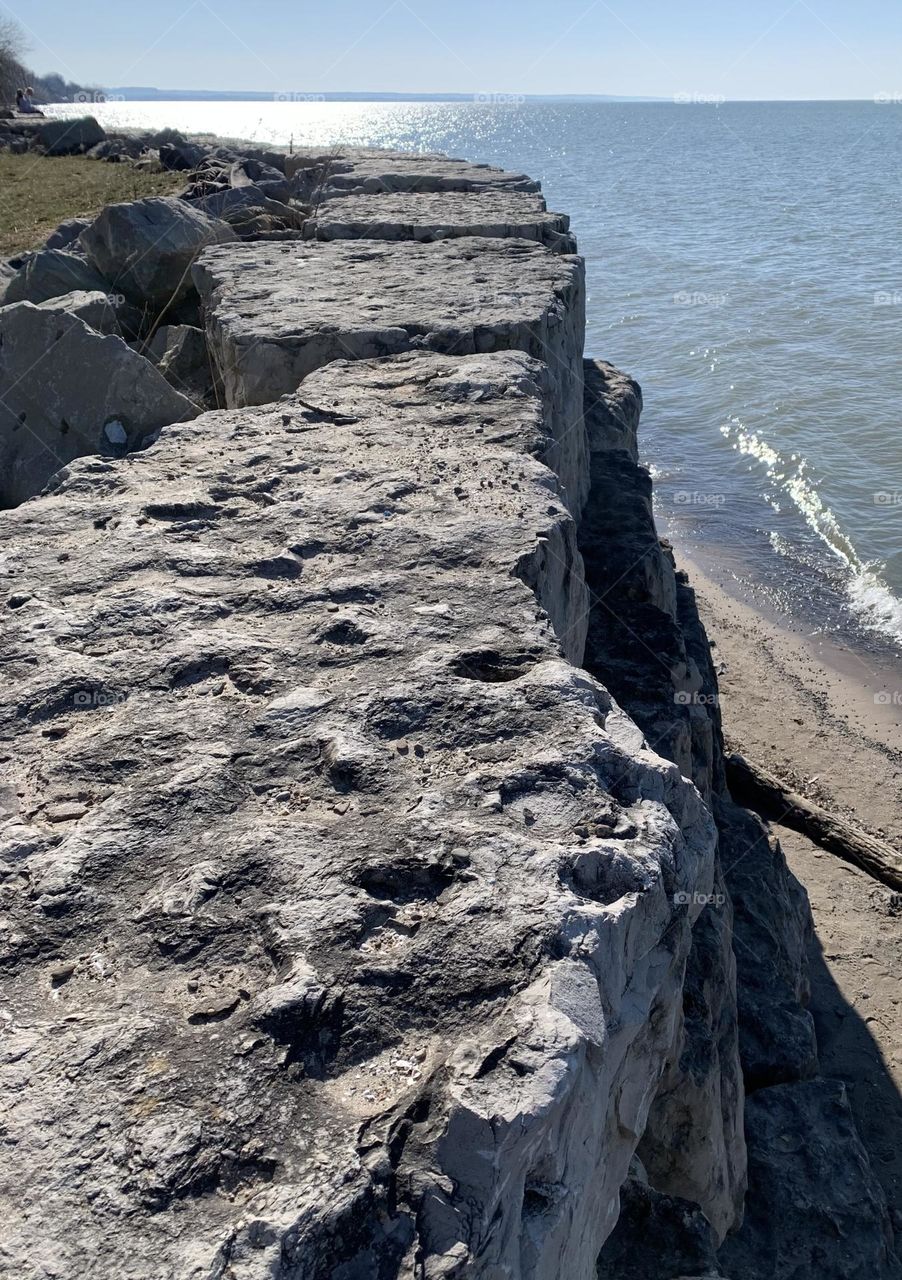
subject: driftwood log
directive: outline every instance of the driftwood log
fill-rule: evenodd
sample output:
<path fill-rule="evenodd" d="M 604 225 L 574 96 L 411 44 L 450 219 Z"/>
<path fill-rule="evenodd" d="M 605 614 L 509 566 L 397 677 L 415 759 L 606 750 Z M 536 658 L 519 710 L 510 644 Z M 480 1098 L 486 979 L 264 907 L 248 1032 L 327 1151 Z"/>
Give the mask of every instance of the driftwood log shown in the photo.
<path fill-rule="evenodd" d="M 727 756 L 726 773 L 730 791 L 737 802 L 755 810 L 765 817 L 802 833 L 819 846 L 852 863 L 894 890 L 902 890 L 902 856 L 889 845 L 834 815 L 786 787 L 780 780 L 736 753 Z"/>

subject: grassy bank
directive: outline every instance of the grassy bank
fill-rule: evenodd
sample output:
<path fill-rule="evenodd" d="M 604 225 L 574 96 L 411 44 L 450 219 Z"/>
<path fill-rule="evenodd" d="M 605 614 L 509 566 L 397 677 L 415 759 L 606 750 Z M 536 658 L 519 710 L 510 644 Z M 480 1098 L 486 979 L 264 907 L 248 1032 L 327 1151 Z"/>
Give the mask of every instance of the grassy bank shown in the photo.
<path fill-rule="evenodd" d="M 58 224 L 68 218 L 93 215 L 105 204 L 171 193 L 183 185 L 184 177 L 173 173 L 152 174 L 133 169 L 130 165 L 106 163 L 79 157 L 52 157 L 0 153 L 0 256 L 7 257 L 23 250 L 38 247 Z"/>

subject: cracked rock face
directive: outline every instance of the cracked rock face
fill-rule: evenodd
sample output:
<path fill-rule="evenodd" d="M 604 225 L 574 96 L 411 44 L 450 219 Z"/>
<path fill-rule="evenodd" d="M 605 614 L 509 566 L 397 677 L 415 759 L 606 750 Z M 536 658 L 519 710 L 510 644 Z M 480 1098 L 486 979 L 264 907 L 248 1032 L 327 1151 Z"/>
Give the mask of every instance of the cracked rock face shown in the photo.
<path fill-rule="evenodd" d="M 599 684 L 563 658 L 577 655 L 585 598 L 573 523 L 554 474 L 533 455 L 551 430 L 544 370 L 521 352 L 453 357 L 419 352 L 387 362 L 334 365 L 307 378 L 301 399 L 213 414 L 165 430 L 150 449 L 122 460 L 79 459 L 62 474 L 53 493 L 3 515 L 7 685 L 2 967 L 6 1021 L 0 1076 L 6 1130 L 4 1266 L 22 1280 L 69 1275 L 259 1280 L 269 1277 L 587 1277 L 618 1212 L 618 1195 L 673 1043 L 697 894 L 712 891 L 715 841 L 712 817 L 676 767 L 657 757 Z"/>
<path fill-rule="evenodd" d="M 207 249 L 193 270 L 205 311 L 208 338 L 230 406 L 263 403 L 295 389 L 312 371 L 334 360 L 379 357 L 422 348 L 457 356 L 517 349 L 547 363 L 554 386 L 553 435 L 562 442 L 563 455 L 553 461 L 567 485 L 571 509 L 579 512 L 586 492 L 585 431 L 582 422 L 582 362 L 584 279 L 582 260 L 523 241 L 474 237 L 431 244 L 338 241 L 329 243 L 255 244 Z"/>

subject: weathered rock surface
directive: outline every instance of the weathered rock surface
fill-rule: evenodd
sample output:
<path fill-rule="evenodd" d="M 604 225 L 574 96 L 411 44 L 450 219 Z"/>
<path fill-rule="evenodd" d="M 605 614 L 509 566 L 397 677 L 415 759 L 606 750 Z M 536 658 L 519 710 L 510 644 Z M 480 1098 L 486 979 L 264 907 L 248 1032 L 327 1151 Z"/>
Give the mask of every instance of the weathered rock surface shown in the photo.
<path fill-rule="evenodd" d="M 843 1083 L 821 1079 L 793 1085 L 780 1085 L 758 1091 L 747 1102 L 750 1188 L 742 1231 L 727 1240 L 720 1252 L 721 1267 L 731 1280 L 769 1280 L 776 1276 L 804 1280 L 882 1280 L 902 1275 L 893 1247 L 893 1238 L 884 1197 L 857 1133 Z"/>
<path fill-rule="evenodd" d="M 2 1071 L 7 1130 L 5 1264 L 23 1280 L 74 1267 L 98 1277 L 145 1272 L 160 1280 L 190 1277 L 521 1275 L 541 1280 L 590 1276 L 664 1065 L 696 908 L 680 899 L 712 888 L 714 827 L 695 790 L 650 750 L 600 686 L 562 659 L 556 628 L 570 633 L 585 604 L 573 523 L 550 472 L 530 455 L 547 424 L 546 368 L 513 353 L 459 358 L 419 353 L 381 364 L 334 364 L 307 379 L 302 400 L 211 415 L 165 430 L 153 448 L 120 461 L 80 459 L 47 496 L 4 515 L 10 736 L 3 970 L 8 1021 Z"/>
<path fill-rule="evenodd" d="M 5 304 L 28 302 L 38 304 L 76 291 L 109 292 L 109 286 L 106 280 L 92 265 L 76 254 L 55 249 L 46 249 L 30 254 L 23 265 L 7 286 L 5 297 Z"/>
<path fill-rule="evenodd" d="M 128 341 L 136 338 L 142 323 L 142 313 L 121 296 L 98 291 L 78 290 L 37 304 L 42 309 L 68 313 L 76 316 L 97 332 L 102 334 L 113 333 Z"/>
<path fill-rule="evenodd" d="M 425 242 L 461 236 L 515 237 L 541 243 L 556 251 L 571 253 L 576 251 L 575 241 L 569 233 L 569 217 L 548 212 L 543 198 L 538 193 L 490 189 L 476 193 L 443 192 L 438 194 L 407 193 L 347 196 L 330 199 L 321 204 L 305 225 L 306 237 L 323 240 L 348 239 L 412 240 Z"/>
<path fill-rule="evenodd" d="M 22 303 L 0 309 L 0 504 L 13 506 L 39 492 L 55 473 L 74 458 L 90 452 L 118 456 L 141 445 L 150 434 L 171 422 L 195 416 L 198 408 L 171 388 L 150 362 L 133 352 L 118 336 L 101 336 L 65 307 L 55 309 Z"/>
<path fill-rule="evenodd" d="M 701 629 L 688 588 L 677 581 L 672 562 L 658 539 L 652 508 L 650 476 L 637 464 L 637 428 L 643 399 L 636 383 L 604 362 L 585 361 L 585 419 L 590 451 L 591 490 L 579 534 L 591 602 L 584 663 L 629 707 L 653 748 L 675 761 L 709 803 L 723 784 L 716 712 L 716 686 L 704 632 L 697 646 L 692 628 Z M 654 1190 L 701 1205 L 719 1241 L 742 1213 L 746 1160 L 743 1130 L 743 1081 L 739 1059 L 732 907 L 719 866 L 712 892 L 695 927 L 680 1010 L 666 1071 L 650 1113 L 639 1151 Z"/>
<path fill-rule="evenodd" d="M 135 303 L 152 307 L 180 300 L 191 288 L 190 267 L 205 246 L 233 240 L 236 234 L 228 225 L 175 198 L 150 198 L 143 200 L 106 206 L 78 239 L 96 269 L 109 281 L 110 288 L 123 291 Z"/>
<path fill-rule="evenodd" d="M 734 908 L 734 946 L 739 962 L 737 987 L 741 1059 L 747 1090 L 812 1077 L 818 1070 L 817 1046 L 813 1019 L 807 1008 L 809 985 L 806 949 L 812 926 L 807 894 L 788 869 L 780 846 L 757 816 L 735 806 L 727 797 L 719 797 L 714 805 L 720 833 L 721 855 Z"/>
<path fill-rule="evenodd" d="M 300 208 L 287 205 L 270 197 L 256 185 L 247 185 L 242 187 L 226 189 L 191 201 L 194 207 L 200 209 L 214 217 L 229 221 L 261 212 L 277 214 L 298 228 L 302 228 L 304 220 Z"/>
<path fill-rule="evenodd" d="M 583 262 L 577 257 L 557 255 L 526 241 L 471 238 L 432 244 L 365 242 L 256 244 L 206 250 L 193 272 L 204 305 L 210 349 L 220 373 L 229 406 L 263 403 L 295 389 L 313 370 L 338 358 L 375 358 L 417 348 L 459 355 L 515 349 L 547 362 L 554 385 L 554 451 L 546 461 L 563 479 L 573 511 L 580 510 L 587 486 L 585 432 L 582 423 Z"/>
<path fill-rule="evenodd" d="M 261 161 L 242 156 L 233 163 L 229 175 L 230 186 L 238 189 L 253 186 L 267 197 L 283 202 L 289 201 L 291 194 L 291 184 L 281 171 Z"/>
<path fill-rule="evenodd" d="M 286 174 L 293 178 L 295 190 L 302 198 L 316 191 L 323 196 L 393 192 L 479 192 L 489 190 L 538 192 L 539 183 L 523 174 L 433 154 L 417 154 L 351 148 L 339 150 L 338 154 L 309 153 L 286 157 Z"/>

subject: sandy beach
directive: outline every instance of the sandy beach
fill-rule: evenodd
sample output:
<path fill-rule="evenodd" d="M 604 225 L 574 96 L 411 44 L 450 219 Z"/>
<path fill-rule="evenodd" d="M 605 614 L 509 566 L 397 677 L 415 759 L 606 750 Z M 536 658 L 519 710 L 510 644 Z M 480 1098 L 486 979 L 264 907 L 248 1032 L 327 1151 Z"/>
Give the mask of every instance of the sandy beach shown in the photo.
<path fill-rule="evenodd" d="M 722 714 L 727 744 L 814 801 L 902 849 L 902 707 L 899 696 L 902 674 L 827 638 L 784 627 L 736 598 L 679 549 L 677 563 L 689 573 L 718 663 Z M 822 1073 L 845 1080 L 861 1134 L 894 1212 L 896 1230 L 902 1229 L 902 1145 L 898 1140 L 902 1118 L 902 938 L 899 927 L 902 898 L 846 862 L 785 827 L 775 827 L 791 869 L 809 892 L 816 932 L 811 946 L 812 1010 L 817 1027 Z"/>

